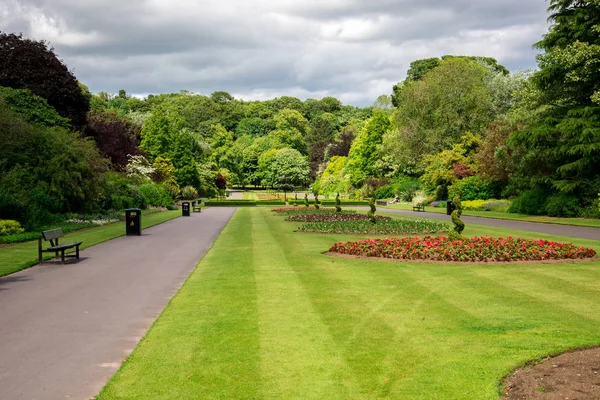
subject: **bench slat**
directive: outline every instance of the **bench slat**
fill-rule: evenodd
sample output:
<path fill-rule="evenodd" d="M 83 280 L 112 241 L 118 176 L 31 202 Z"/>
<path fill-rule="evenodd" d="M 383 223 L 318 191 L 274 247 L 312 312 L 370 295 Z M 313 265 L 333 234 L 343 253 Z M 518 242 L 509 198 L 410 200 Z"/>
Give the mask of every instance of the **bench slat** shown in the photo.
<path fill-rule="evenodd" d="M 45 231 L 43 231 L 42 234 L 45 240 L 54 240 L 64 236 L 64 234 L 61 228 Z"/>
<path fill-rule="evenodd" d="M 71 242 L 73 243 L 68 243 L 62 244 L 48 248 L 46 251 L 53 251 L 65 249 L 78 246 L 82 244 L 82 242 Z"/>

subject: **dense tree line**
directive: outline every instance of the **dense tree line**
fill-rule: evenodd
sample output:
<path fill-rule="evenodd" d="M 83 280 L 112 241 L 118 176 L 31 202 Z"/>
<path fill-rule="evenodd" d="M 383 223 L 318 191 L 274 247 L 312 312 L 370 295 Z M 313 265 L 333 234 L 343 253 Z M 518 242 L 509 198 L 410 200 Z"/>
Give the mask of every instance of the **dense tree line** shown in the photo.
<path fill-rule="evenodd" d="M 242 101 L 221 90 L 208 96 L 185 91 L 137 98 L 125 92 L 91 94 L 45 44 L 11 34 L 0 33 L 0 174 L 0 218 L 14 218 L 26 223 L 65 211 L 117 209 L 129 206 L 166 205 L 181 197 L 214 196 L 226 186 L 277 188 L 281 190 L 311 186 L 314 192 L 335 196 L 338 192 L 350 197 L 400 197 L 410 201 L 419 190 L 425 194 L 425 201 L 447 200 L 460 188 L 466 199 L 513 198 L 512 211 L 567 216 L 598 216 L 597 194 L 600 190 L 599 156 L 600 148 L 600 5 L 593 1 L 550 0 L 551 28 L 536 45 L 541 51 L 537 70 L 511 73 L 493 58 L 472 56 L 446 56 L 413 61 L 404 80 L 393 87 L 391 96 L 381 95 L 371 107 L 351 107 L 332 97 L 302 100 L 287 96 L 265 101 Z"/>

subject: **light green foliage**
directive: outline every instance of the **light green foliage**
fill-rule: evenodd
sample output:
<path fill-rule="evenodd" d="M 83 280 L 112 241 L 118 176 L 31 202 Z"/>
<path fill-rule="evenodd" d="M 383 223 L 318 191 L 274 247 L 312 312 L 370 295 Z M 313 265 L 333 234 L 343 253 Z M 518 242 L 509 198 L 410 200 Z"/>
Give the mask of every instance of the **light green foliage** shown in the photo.
<path fill-rule="evenodd" d="M 187 186 L 181 189 L 181 196 L 183 200 L 193 200 L 198 199 L 199 195 L 197 191 L 194 187 L 190 186 Z"/>
<path fill-rule="evenodd" d="M 171 159 L 158 156 L 154 161 L 152 165 L 154 170 L 152 174 L 153 180 L 157 183 L 162 184 L 169 191 L 175 191 L 179 189 L 176 178 L 176 170 L 171 160 Z"/>
<path fill-rule="evenodd" d="M 214 127 L 210 145 L 212 150 L 212 155 L 217 165 L 220 166 L 222 161 L 226 156 L 227 151 L 233 146 L 234 140 L 233 133 L 227 131 L 221 124 L 218 124 Z"/>
<path fill-rule="evenodd" d="M 285 191 L 290 191 L 299 186 L 303 186 L 307 184 L 309 177 L 309 170 L 308 163 L 305 157 L 296 150 L 289 148 L 285 148 L 276 151 L 273 156 L 272 160 L 270 173 L 268 174 L 270 181 L 270 186 L 277 187 Z"/>
<path fill-rule="evenodd" d="M 460 143 L 454 145 L 451 150 L 444 150 L 438 154 L 427 156 L 425 160 L 426 167 L 424 173 L 421 177 L 421 181 L 429 192 L 440 186 L 446 188 L 454 183 L 459 179 L 466 176 L 472 175 L 477 172 L 477 167 L 474 156 L 481 142 L 479 138 L 468 131 L 462 138 Z"/>
<path fill-rule="evenodd" d="M 15 234 L 23 233 L 25 231 L 24 230 L 19 222 L 14 220 L 6 220 L 0 219 L 0 236 L 5 236 Z"/>
<path fill-rule="evenodd" d="M 423 161 L 426 156 L 451 148 L 467 132 L 480 133 L 494 118 L 494 104 L 490 89 L 486 85 L 488 70 L 476 61 L 463 58 L 450 58 L 440 63 L 438 67 L 425 74 L 421 80 L 410 82 L 402 87 L 398 95 L 399 108 L 395 114 L 396 130 L 391 131 L 384 140 L 383 153 L 391 156 L 400 167 L 404 165 L 416 172 L 421 172 L 424 166 Z M 405 173 L 413 173 L 409 169 Z"/>
<path fill-rule="evenodd" d="M 349 176 L 351 184 L 356 187 L 360 187 L 368 177 L 378 176 L 381 174 L 375 169 L 375 164 L 378 158 L 377 146 L 382 142 L 383 135 L 390 128 L 391 124 L 389 117 L 382 113 L 376 112 L 371 119 L 369 119 L 361 131 L 359 135 L 354 141 L 350 150 L 346 167 L 346 172 Z"/>
<path fill-rule="evenodd" d="M 488 199 L 494 197 L 494 190 L 492 184 L 476 174 L 475 176 L 470 176 L 456 181 L 453 185 L 448 188 L 448 197 L 452 198 L 459 189 L 462 194 L 461 198 L 467 200 L 473 200 Z"/>
<path fill-rule="evenodd" d="M 161 206 L 165 207 L 172 204 L 173 200 L 167 190 L 161 185 L 153 183 L 144 184 L 138 187 L 143 194 L 145 198 L 148 205 L 155 206 Z"/>
<path fill-rule="evenodd" d="M 461 201 L 462 206 L 464 210 L 477 211 L 499 211 L 497 212 L 507 211 L 511 203 L 509 200 L 485 199 L 487 200 L 473 200 Z"/>
<path fill-rule="evenodd" d="M 48 127 L 52 127 L 56 126 L 64 128 L 68 128 L 70 122 L 69 118 L 61 117 L 55 109 L 44 99 L 34 94 L 28 89 L 14 89 L 0 86 L 0 107 L 6 107 L 14 112 L 18 113 L 23 118 L 27 121 L 34 124 L 40 124 Z"/>
<path fill-rule="evenodd" d="M 269 133 L 269 136 L 280 142 L 283 147 L 290 147 L 297 150 L 303 154 L 307 154 L 307 150 L 305 138 L 310 129 L 308 120 L 302 116 L 302 114 L 295 110 L 285 109 L 277 113 L 274 117 L 277 129 Z"/>
<path fill-rule="evenodd" d="M 330 160 L 322 175 L 321 175 L 319 188 L 320 192 L 326 195 L 332 195 L 333 193 L 348 192 L 350 185 L 349 180 L 345 173 L 345 168 L 348 157 L 334 156 Z"/>

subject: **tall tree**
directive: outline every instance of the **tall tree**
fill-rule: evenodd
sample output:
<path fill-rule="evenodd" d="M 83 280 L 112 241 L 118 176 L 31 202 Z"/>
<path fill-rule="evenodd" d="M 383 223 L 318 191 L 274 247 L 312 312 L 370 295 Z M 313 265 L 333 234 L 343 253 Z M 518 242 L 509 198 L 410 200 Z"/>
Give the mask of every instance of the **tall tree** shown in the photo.
<path fill-rule="evenodd" d="M 90 107 L 90 99 L 83 91 L 74 75 L 56 55 L 53 49 L 44 41 L 37 41 L 25 38 L 21 35 L 4 33 L 0 31 L 0 86 L 18 89 L 28 89 L 35 94 L 47 100 L 50 105 L 55 108 L 60 115 L 70 119 L 72 127 L 79 130 L 85 125 L 86 117 Z"/>
<path fill-rule="evenodd" d="M 350 150 L 346 167 L 346 171 L 349 175 L 351 184 L 355 187 L 360 187 L 368 177 L 376 177 L 380 175 L 375 169 L 375 165 L 378 158 L 378 153 L 377 148 L 382 142 L 383 136 L 390 127 L 391 123 L 390 118 L 381 112 L 376 112 L 373 116 L 365 125 L 359 135 L 354 141 Z"/>
<path fill-rule="evenodd" d="M 541 93 L 540 103 L 545 109 L 540 121 L 512 135 L 510 141 L 514 147 L 523 149 L 526 153 L 526 158 L 539 160 L 540 169 L 521 171 L 531 177 L 531 186 L 550 186 L 559 191 L 576 193 L 582 198 L 587 198 L 600 191 L 600 174 L 598 170 L 598 160 L 600 156 L 600 41 L 600 2 L 593 0 L 551 0 L 549 10 L 552 24 L 548 32 L 536 46 L 544 51 L 538 58 L 539 70 L 533 75 L 533 81 Z"/>

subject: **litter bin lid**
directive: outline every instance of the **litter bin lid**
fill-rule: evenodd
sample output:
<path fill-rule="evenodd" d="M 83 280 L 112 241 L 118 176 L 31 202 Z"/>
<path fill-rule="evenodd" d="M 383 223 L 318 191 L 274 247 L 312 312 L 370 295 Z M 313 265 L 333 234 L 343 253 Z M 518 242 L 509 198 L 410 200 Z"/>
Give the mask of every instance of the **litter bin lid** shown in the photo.
<path fill-rule="evenodd" d="M 124 211 L 141 211 L 141 209 L 137 208 L 129 208 Z"/>

